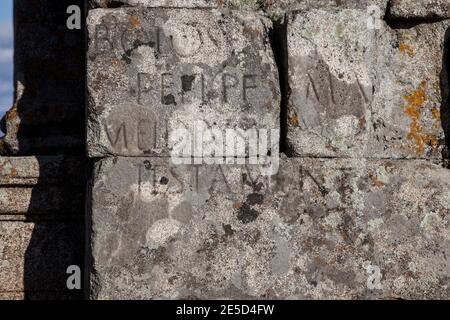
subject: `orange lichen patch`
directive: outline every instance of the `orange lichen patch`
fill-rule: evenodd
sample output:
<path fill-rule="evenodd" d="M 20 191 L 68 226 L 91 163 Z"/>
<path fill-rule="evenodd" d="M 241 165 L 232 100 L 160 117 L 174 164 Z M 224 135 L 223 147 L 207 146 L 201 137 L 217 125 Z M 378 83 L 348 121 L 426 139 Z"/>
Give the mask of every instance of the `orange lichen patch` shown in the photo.
<path fill-rule="evenodd" d="M 411 118 L 410 131 L 408 135 L 407 134 L 407 139 L 414 141 L 414 149 L 417 155 L 422 155 L 425 149 L 425 145 L 429 145 L 435 148 L 439 143 L 439 139 L 435 136 L 430 134 L 426 134 L 423 132 L 423 128 L 420 123 L 420 118 L 421 114 L 420 110 L 426 102 L 426 95 L 425 91 L 426 83 L 422 82 L 419 87 L 409 95 L 405 96 L 404 99 L 408 102 L 408 106 L 405 108 L 404 112 Z"/>
<path fill-rule="evenodd" d="M 439 109 L 435 108 L 431 110 L 433 118 L 437 121 L 440 121 L 441 119 L 441 114 Z"/>
<path fill-rule="evenodd" d="M 435 108 L 431 110 L 432 116 L 433 118 L 436 122 L 433 127 L 437 129 L 440 128 L 440 124 L 441 116 L 440 110 L 436 108 Z"/>
<path fill-rule="evenodd" d="M 401 43 L 399 47 L 400 52 L 408 54 L 408 56 L 412 58 L 415 55 L 414 52 L 413 48 L 411 46 L 404 43 Z"/>
<path fill-rule="evenodd" d="M 383 187 L 385 184 L 379 180 L 378 180 L 377 176 L 373 174 L 369 174 L 369 178 L 371 179 L 373 185 L 377 187 Z"/>
<path fill-rule="evenodd" d="M 241 209 L 243 205 L 241 202 L 237 202 L 234 204 L 234 208 L 237 209 Z"/>
<path fill-rule="evenodd" d="M 363 117 L 359 119 L 359 125 L 360 129 L 365 129 L 366 127 L 366 121 L 365 117 Z"/>
<path fill-rule="evenodd" d="M 245 26 L 243 30 L 243 33 L 252 37 L 252 38 L 256 38 L 260 36 L 261 34 L 261 30 L 254 28 L 250 28 L 252 27 Z"/>
<path fill-rule="evenodd" d="M 299 121 L 297 115 L 295 114 L 291 116 L 289 120 L 291 125 L 293 126 L 297 126 L 299 125 Z"/>
<path fill-rule="evenodd" d="M 129 16 L 128 19 L 131 24 L 135 27 L 137 28 L 138 27 L 142 24 L 141 23 L 138 17 L 133 16 Z"/>
<path fill-rule="evenodd" d="M 121 64 L 120 60 L 115 58 L 112 59 L 112 64 L 115 66 L 120 66 Z"/>
<path fill-rule="evenodd" d="M 11 170 L 11 176 L 13 177 L 17 177 L 18 173 L 17 169 L 14 167 L 12 167 Z"/>

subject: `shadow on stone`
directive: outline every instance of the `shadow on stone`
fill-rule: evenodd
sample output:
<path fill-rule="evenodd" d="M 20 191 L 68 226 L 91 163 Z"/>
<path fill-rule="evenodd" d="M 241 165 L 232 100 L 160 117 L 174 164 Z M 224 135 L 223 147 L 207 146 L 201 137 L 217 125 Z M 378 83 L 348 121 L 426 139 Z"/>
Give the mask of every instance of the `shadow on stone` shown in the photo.
<path fill-rule="evenodd" d="M 446 167 L 450 167 L 450 101 L 450 28 L 448 28 L 445 34 L 444 45 L 444 50 L 442 62 L 442 68 L 440 76 L 440 88 L 442 101 L 441 108 L 441 115 L 442 127 L 444 131 L 445 137 L 445 148 L 443 152 L 443 157 L 446 163 Z"/>

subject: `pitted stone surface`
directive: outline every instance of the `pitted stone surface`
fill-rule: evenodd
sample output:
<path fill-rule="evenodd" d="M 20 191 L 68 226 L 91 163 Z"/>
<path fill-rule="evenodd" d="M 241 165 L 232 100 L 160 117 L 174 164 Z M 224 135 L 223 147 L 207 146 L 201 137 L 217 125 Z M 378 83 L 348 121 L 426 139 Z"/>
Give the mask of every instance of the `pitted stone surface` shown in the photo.
<path fill-rule="evenodd" d="M 420 24 L 412 28 L 398 29 L 383 28 L 379 40 L 377 59 L 375 63 L 378 82 L 375 88 L 374 99 L 372 105 L 372 118 L 371 127 L 373 131 L 369 143 L 367 154 L 374 157 L 403 158 L 432 158 L 441 159 L 448 139 L 449 93 L 448 35 L 450 28 L 450 20 L 429 24 Z"/>
<path fill-rule="evenodd" d="M 289 83 L 291 90 L 288 117 L 288 143 L 293 154 L 304 156 L 392 158 L 441 158 L 445 142 L 445 118 L 447 111 L 448 76 L 444 58 L 446 33 L 450 25 L 447 21 L 431 24 L 420 25 L 407 29 L 391 29 L 382 21 L 368 25 L 368 15 L 366 11 L 356 10 L 311 10 L 290 15 L 288 22 Z M 324 27 L 319 22 L 325 20 L 330 22 Z"/>
<path fill-rule="evenodd" d="M 90 98 L 88 122 L 88 150 L 90 156 L 120 155 L 133 156 L 145 155 L 168 156 L 173 145 L 169 140 L 173 131 L 184 128 L 193 133 L 200 120 L 209 127 L 224 131 L 228 129 L 279 129 L 280 95 L 277 70 L 268 36 L 271 21 L 254 13 L 222 12 L 215 10 L 139 9 L 127 8 L 110 10 L 99 9 L 91 11 L 88 20 L 89 38 L 88 85 Z"/>
<path fill-rule="evenodd" d="M 280 172 L 272 177 L 261 176 L 258 166 L 174 166 L 160 158 L 107 158 L 97 163 L 93 179 L 91 244 L 93 256 L 91 268 L 91 297 L 101 299 L 196 298 L 345 298 L 447 298 L 450 290 L 448 276 L 450 265 L 448 260 L 450 239 L 448 215 L 450 208 L 449 171 L 437 164 L 421 161 L 283 159 Z M 370 276 L 377 267 L 381 271 L 377 288 L 371 287 Z"/>
<path fill-rule="evenodd" d="M 0 157 L 0 186 L 34 186 L 38 184 L 54 185 L 67 183 L 67 177 L 81 177 L 85 172 L 85 165 L 82 157 L 59 156 L 45 156 L 33 157 Z M 73 184 L 83 184 L 83 181 L 72 181 Z"/>
<path fill-rule="evenodd" d="M 412 18 L 450 18 L 450 2 L 447 0 L 392 0 L 390 9 L 390 13 L 391 17 L 398 18 L 405 18 L 403 19 Z"/>
<path fill-rule="evenodd" d="M 74 216 L 82 216 L 84 204 L 84 183 L 83 179 L 86 175 L 84 159 L 80 157 L 50 156 L 43 157 L 0 157 L 0 220 L 20 220 L 29 218 L 33 216 L 46 216 L 51 215 L 60 218 Z"/>
<path fill-rule="evenodd" d="M 368 14 L 362 10 L 345 9 L 337 11 L 331 10 L 313 10 L 291 14 L 288 19 L 288 42 L 289 84 L 291 91 L 288 120 L 288 144 L 295 154 L 307 156 L 335 156 L 358 157 L 363 155 L 367 144 L 370 119 L 370 104 L 373 99 L 373 89 L 376 81 L 373 68 L 375 63 L 377 46 L 376 30 L 367 28 Z M 328 21 L 324 26 L 323 21 Z"/>

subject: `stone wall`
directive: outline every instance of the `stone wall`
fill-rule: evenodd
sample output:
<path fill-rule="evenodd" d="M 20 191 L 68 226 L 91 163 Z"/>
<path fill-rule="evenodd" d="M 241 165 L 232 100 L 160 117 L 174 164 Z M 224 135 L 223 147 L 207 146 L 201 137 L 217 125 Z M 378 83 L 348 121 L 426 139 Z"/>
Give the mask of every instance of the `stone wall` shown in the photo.
<path fill-rule="evenodd" d="M 447 0 L 156 0 L 89 0 L 86 33 L 65 29 L 66 8 L 74 1 L 16 1 L 16 103 L 1 123 L 6 133 L 1 143 L 0 174 L 0 298 L 80 298 L 83 294 L 66 290 L 67 265 L 85 266 L 85 297 L 93 299 L 230 298 L 283 299 L 289 298 L 398 299 L 449 298 L 450 246 L 450 173 L 448 169 L 449 125 L 449 54 L 450 6 Z M 211 135 L 202 142 L 210 147 L 227 128 L 258 133 L 258 149 L 246 145 L 243 153 L 220 164 L 217 149 L 197 149 L 189 144 L 199 128 Z M 186 149 L 193 151 L 187 158 Z"/>
<path fill-rule="evenodd" d="M 98 158 L 91 181 L 89 240 L 91 259 L 87 266 L 91 299 L 223 298 L 342 298 L 346 299 L 397 298 L 449 298 L 449 171 L 445 168 L 448 143 L 448 38 L 450 25 L 447 1 L 136 1 L 97 1 L 98 8 L 90 11 L 88 19 L 88 155 Z M 216 147 L 220 134 L 228 129 L 270 130 L 268 147 L 257 150 L 257 159 L 268 163 L 251 163 L 252 143 L 246 145 L 245 153 L 223 161 Z M 210 136 L 198 142 L 199 129 Z M 227 152 L 231 142 L 220 140 Z M 371 20 L 372 12 L 379 13 L 379 20 Z M 267 164 L 276 170 L 267 175 Z M 181 127 L 180 135 L 170 136 Z M 278 146 L 276 131 L 281 132 Z"/>

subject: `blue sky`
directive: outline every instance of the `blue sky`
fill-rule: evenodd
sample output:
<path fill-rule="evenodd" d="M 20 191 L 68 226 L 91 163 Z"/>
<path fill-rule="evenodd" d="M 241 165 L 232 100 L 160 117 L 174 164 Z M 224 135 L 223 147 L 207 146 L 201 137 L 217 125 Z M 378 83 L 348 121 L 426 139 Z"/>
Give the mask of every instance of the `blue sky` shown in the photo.
<path fill-rule="evenodd" d="M 0 0 L 0 117 L 11 107 L 13 94 L 13 41 L 12 18 L 12 4 L 13 0 Z"/>

